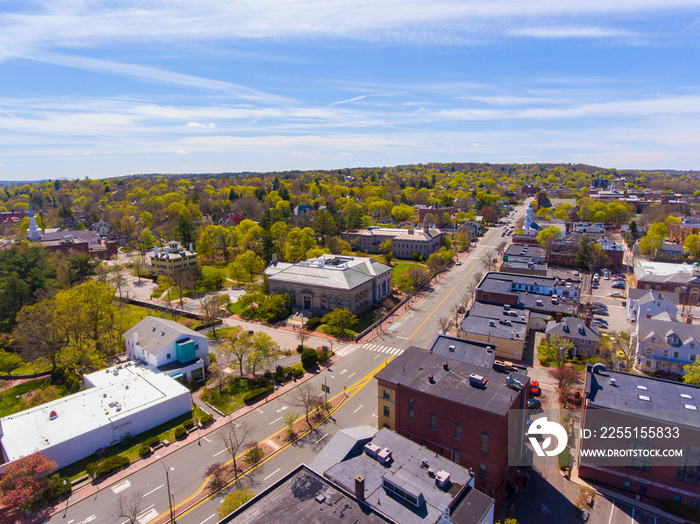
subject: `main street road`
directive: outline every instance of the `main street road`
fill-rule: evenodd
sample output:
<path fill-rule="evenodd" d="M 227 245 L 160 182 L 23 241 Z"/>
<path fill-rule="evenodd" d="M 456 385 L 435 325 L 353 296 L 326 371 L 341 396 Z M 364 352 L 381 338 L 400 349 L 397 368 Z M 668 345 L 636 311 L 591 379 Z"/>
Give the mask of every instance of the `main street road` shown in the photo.
<path fill-rule="evenodd" d="M 256 468 L 245 480 L 257 494 L 303 462 L 310 463 L 321 448 L 339 429 L 365 424 L 376 425 L 376 383 L 371 379 L 379 366 L 411 345 L 425 347 L 440 329 L 436 317 L 448 314 L 451 307 L 460 301 L 460 295 L 471 277 L 483 270 L 480 259 L 483 254 L 494 249 L 501 239 L 501 228 L 493 228 L 478 242 L 476 247 L 462 262 L 462 266 L 455 266 L 433 283 L 431 291 L 415 302 L 407 312 L 370 343 L 355 344 L 334 343 L 334 349 L 340 358 L 334 365 L 309 380 L 312 388 L 321 394 L 321 383 L 328 383 L 332 396 L 342 393 L 345 387 L 351 397 L 334 413 L 333 417 L 315 429 L 298 442 L 284 449 Z M 112 516 L 118 497 L 128 497 L 138 491 L 144 496 L 138 521 L 145 524 L 169 511 L 165 473 L 167 468 L 174 507 L 178 506 L 198 491 L 203 483 L 205 468 L 216 462 L 227 462 L 231 457 L 221 439 L 221 428 L 202 437 L 199 442 L 186 445 L 124 479 L 100 490 L 97 494 L 76 503 L 50 518 L 46 522 L 69 524 L 108 523 L 123 524 L 125 519 Z M 290 410 L 301 411 L 294 403 L 291 391 L 236 419 L 233 424 L 249 424 L 255 427 L 250 440 L 262 441 L 284 430 L 283 415 Z M 181 524 L 215 522 L 217 509 L 222 497 L 218 496 L 203 503 L 176 520 Z"/>

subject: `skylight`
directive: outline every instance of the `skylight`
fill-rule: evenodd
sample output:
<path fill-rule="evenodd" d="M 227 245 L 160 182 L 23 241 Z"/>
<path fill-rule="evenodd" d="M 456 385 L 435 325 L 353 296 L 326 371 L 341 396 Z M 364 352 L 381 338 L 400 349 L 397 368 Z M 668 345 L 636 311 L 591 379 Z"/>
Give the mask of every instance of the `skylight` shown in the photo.
<path fill-rule="evenodd" d="M 636 387 L 637 389 L 646 391 L 649 389 L 645 386 L 641 385 L 637 385 Z"/>
<path fill-rule="evenodd" d="M 639 400 L 645 401 L 647 402 L 651 402 L 651 398 L 650 397 L 646 395 L 640 395 L 642 394 L 638 395 Z"/>
<path fill-rule="evenodd" d="M 689 404 L 684 404 L 685 409 L 689 410 L 696 411 L 698 410 L 697 406 Z"/>
<path fill-rule="evenodd" d="M 681 398 L 686 399 L 691 399 L 694 398 L 690 395 L 689 394 L 681 393 L 680 396 Z"/>

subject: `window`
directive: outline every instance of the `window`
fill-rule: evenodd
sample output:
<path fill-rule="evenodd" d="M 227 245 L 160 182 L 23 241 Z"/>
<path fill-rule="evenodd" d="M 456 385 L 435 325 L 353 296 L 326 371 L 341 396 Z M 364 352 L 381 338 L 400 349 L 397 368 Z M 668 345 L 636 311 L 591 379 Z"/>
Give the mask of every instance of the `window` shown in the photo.
<path fill-rule="evenodd" d="M 651 463 L 651 456 L 641 456 L 637 457 L 633 456 L 628 458 L 627 466 L 637 469 L 648 472 L 650 471 Z M 653 442 L 649 439 L 630 439 L 630 449 L 649 450 L 653 449 Z"/>
<path fill-rule="evenodd" d="M 167 359 L 170 359 L 171 358 L 171 354 L 169 353 L 167 353 L 166 356 Z"/>
<path fill-rule="evenodd" d="M 384 389 L 383 392 L 383 398 L 386 399 L 391 399 L 389 390 Z"/>
<path fill-rule="evenodd" d="M 673 358 L 678 358 L 679 354 L 679 352 L 674 352 Z"/>
<path fill-rule="evenodd" d="M 462 433 L 462 424 L 459 422 L 455 422 L 454 425 L 454 439 L 460 441 L 461 441 Z"/>
<path fill-rule="evenodd" d="M 700 484 L 700 447 L 696 446 L 689 446 L 684 449 L 680 464 L 678 469 L 677 480 L 685 482 L 689 484 Z"/>
<path fill-rule="evenodd" d="M 640 485 L 639 490 L 642 493 L 646 493 L 647 491 L 647 487 L 645 486 L 641 486 Z"/>
<path fill-rule="evenodd" d="M 482 463 L 480 463 L 479 468 L 479 476 L 482 477 L 486 477 L 486 465 Z"/>
<path fill-rule="evenodd" d="M 631 482 L 629 481 L 624 481 L 623 485 L 625 486 L 623 487 L 630 488 L 631 486 Z"/>
<path fill-rule="evenodd" d="M 674 495 L 673 501 L 674 500 L 676 502 L 681 502 L 681 497 L 678 495 Z"/>
<path fill-rule="evenodd" d="M 435 431 L 437 431 L 437 416 L 435 413 L 431 413 L 430 416 L 430 420 L 429 424 L 430 430 Z"/>
<path fill-rule="evenodd" d="M 390 407 L 385 405 L 384 407 L 383 405 L 383 416 L 389 418 L 390 416 Z"/>
<path fill-rule="evenodd" d="M 669 352 L 667 351 L 669 350 L 663 350 L 663 355 L 664 357 L 668 357 Z"/>
<path fill-rule="evenodd" d="M 453 452 L 453 461 L 458 464 L 460 463 L 460 456 L 459 452 L 455 452 L 457 451 Z"/>
<path fill-rule="evenodd" d="M 480 449 L 484 451 L 488 451 L 488 442 L 489 438 L 488 433 L 484 432 L 482 432 L 480 436 Z"/>
<path fill-rule="evenodd" d="M 409 397 L 408 406 L 408 415 L 410 418 L 414 418 L 415 412 L 415 400 L 410 398 Z"/>

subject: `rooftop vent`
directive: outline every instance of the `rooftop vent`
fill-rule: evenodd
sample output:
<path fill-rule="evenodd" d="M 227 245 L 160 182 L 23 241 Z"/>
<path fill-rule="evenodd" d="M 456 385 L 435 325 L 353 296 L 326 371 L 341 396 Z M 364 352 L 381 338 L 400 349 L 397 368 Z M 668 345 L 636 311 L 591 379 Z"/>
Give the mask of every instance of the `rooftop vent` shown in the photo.
<path fill-rule="evenodd" d="M 377 459 L 379 463 L 384 465 L 387 464 L 392 461 L 392 450 L 389 448 L 382 448 L 377 454 Z"/>
<path fill-rule="evenodd" d="M 436 481 L 436 485 L 440 488 L 444 488 L 450 485 L 450 474 L 443 470 L 437 472 L 435 477 Z"/>
<path fill-rule="evenodd" d="M 610 381 L 610 385 L 614 387 L 616 386 L 616 380 L 615 378 L 611 378 Z"/>
<path fill-rule="evenodd" d="M 429 383 L 433 384 L 434 382 L 434 375 L 431 373 L 428 378 Z"/>
<path fill-rule="evenodd" d="M 449 365 L 447 361 L 446 360 L 443 364 L 443 368 L 445 371 L 449 371 Z"/>
<path fill-rule="evenodd" d="M 429 464 L 427 459 L 422 459 L 421 462 L 421 467 L 424 468 L 429 468 Z"/>
<path fill-rule="evenodd" d="M 604 365 L 600 363 L 598 363 L 594 365 L 592 369 L 592 373 L 595 374 L 601 375 L 606 372 L 606 369 Z"/>
<path fill-rule="evenodd" d="M 488 381 L 487 379 L 480 375 L 472 373 L 469 377 L 469 381 L 471 385 L 479 387 L 484 387 Z"/>
<path fill-rule="evenodd" d="M 49 419 L 52 420 L 56 419 L 58 416 L 57 412 L 54 410 L 53 409 L 50 413 Z"/>
<path fill-rule="evenodd" d="M 491 327 L 495 327 L 496 325 L 495 320 L 489 320 L 489 326 Z"/>
<path fill-rule="evenodd" d="M 455 345 L 450 345 L 448 348 L 449 351 L 451 352 L 455 352 L 455 348 L 456 349 Z"/>

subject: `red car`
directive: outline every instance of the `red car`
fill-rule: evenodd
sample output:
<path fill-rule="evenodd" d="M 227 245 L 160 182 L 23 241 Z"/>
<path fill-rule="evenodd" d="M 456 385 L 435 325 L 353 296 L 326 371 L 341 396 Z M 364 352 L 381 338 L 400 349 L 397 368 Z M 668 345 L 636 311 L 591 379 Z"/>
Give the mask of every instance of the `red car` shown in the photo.
<path fill-rule="evenodd" d="M 534 380 L 530 382 L 530 394 L 534 396 L 540 396 L 541 392 L 541 390 L 538 381 Z"/>

